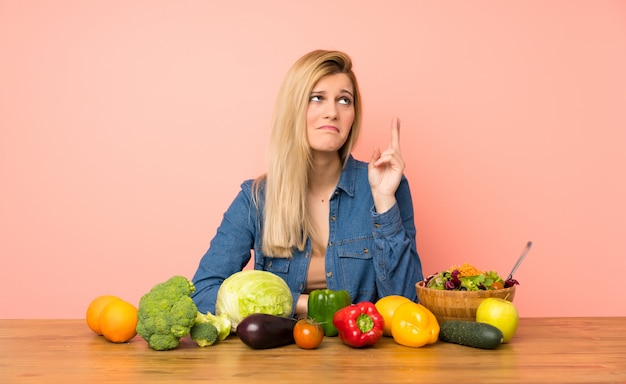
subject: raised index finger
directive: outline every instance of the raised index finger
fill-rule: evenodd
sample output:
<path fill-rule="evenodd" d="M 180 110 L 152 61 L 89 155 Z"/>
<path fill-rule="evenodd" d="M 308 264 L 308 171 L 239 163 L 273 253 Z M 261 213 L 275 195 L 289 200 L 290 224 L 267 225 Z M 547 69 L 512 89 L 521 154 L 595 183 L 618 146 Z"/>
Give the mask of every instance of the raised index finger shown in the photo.
<path fill-rule="evenodd" d="M 391 147 L 398 151 L 399 153 L 400 149 L 400 142 L 399 138 L 400 134 L 400 121 L 398 117 L 394 117 L 392 120 L 391 127 Z"/>

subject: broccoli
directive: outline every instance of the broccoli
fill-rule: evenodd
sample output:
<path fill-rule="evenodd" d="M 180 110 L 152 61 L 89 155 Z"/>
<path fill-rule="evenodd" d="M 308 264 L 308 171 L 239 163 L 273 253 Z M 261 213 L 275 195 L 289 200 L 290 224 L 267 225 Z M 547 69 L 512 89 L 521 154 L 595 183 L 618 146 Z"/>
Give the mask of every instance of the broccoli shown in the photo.
<path fill-rule="evenodd" d="M 196 342 L 198 346 L 203 347 L 210 346 L 214 344 L 217 340 L 218 336 L 218 330 L 212 323 L 208 322 L 202 321 L 195 323 L 190 332 L 191 339 Z M 199 317 L 203 314 L 198 313 Z"/>
<path fill-rule="evenodd" d="M 230 335 L 231 329 L 231 322 L 227 314 L 222 314 L 218 316 L 214 315 L 209 312 L 205 314 L 200 312 L 199 311 L 194 324 L 206 323 L 210 323 L 216 328 L 218 333 L 217 338 L 218 341 L 222 341 L 228 336 Z"/>
<path fill-rule="evenodd" d="M 138 308 L 138 320 L 136 331 L 142 338 L 146 340 L 152 349 L 161 351 L 173 349 L 179 346 L 179 339 L 189 334 L 199 312 L 190 295 L 195 291 L 195 287 L 190 280 L 182 276 L 174 276 L 168 280 L 155 286 L 147 293 L 141 297 Z"/>

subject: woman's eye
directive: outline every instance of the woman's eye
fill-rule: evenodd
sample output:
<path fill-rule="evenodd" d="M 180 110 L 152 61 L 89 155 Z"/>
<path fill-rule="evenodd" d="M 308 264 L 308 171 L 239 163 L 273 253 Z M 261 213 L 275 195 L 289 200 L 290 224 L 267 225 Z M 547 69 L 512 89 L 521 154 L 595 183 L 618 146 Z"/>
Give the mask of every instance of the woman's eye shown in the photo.
<path fill-rule="evenodd" d="M 350 99 L 346 97 L 343 97 L 339 99 L 339 103 L 345 105 L 350 105 L 352 103 L 351 99 Z"/>
<path fill-rule="evenodd" d="M 317 102 L 321 101 L 323 100 L 322 96 L 318 95 L 313 95 L 310 97 L 310 101 Z"/>

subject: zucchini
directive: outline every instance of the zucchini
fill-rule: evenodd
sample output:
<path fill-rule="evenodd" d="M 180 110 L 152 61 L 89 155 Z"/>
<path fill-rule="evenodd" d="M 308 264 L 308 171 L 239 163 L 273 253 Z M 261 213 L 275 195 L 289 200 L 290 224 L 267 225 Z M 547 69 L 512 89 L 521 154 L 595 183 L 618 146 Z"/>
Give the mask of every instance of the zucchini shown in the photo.
<path fill-rule="evenodd" d="M 453 343 L 477 348 L 488 349 L 493 349 L 499 346 L 503 340 L 503 334 L 498 328 L 490 324 L 471 321 L 465 321 L 449 320 L 441 323 L 440 328 L 439 339 L 445 342 Z"/>

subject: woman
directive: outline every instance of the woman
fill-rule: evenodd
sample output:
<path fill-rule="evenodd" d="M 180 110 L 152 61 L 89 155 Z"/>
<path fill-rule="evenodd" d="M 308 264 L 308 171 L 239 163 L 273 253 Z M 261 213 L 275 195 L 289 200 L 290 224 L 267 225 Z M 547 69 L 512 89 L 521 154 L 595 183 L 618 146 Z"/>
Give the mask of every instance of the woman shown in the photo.
<path fill-rule="evenodd" d="M 283 278 L 290 288 L 294 299 L 294 314 L 299 317 L 306 316 L 308 293 L 315 289 L 348 290 L 353 302 L 374 301 L 381 297 L 394 294 L 416 299 L 415 283 L 422 280 L 421 264 L 416 248 L 412 199 L 407 179 L 403 175 L 404 163 L 400 153 L 398 118 L 392 121 L 390 145 L 384 152 L 375 147 L 369 164 L 354 159 L 351 154 L 361 127 L 361 98 L 350 58 L 342 52 L 317 50 L 309 53 L 298 60 L 288 72 L 279 93 L 274 113 L 267 173 L 254 180 L 244 181 L 241 190 L 226 212 L 208 251 L 201 260 L 193 280 L 197 290 L 192 296 L 200 311 L 214 313 L 217 292 L 222 281 L 247 265 L 254 249 L 254 269 L 270 271 Z"/>

